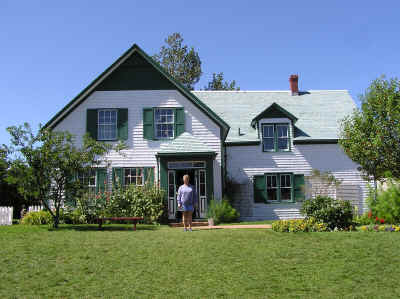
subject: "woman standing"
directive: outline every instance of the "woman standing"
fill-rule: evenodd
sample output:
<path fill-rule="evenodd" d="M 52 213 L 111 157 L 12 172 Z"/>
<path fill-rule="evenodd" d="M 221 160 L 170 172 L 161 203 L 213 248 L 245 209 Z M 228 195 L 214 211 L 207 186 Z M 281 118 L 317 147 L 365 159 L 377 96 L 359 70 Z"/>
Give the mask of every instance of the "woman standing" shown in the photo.
<path fill-rule="evenodd" d="M 183 176 L 183 180 L 184 184 L 179 187 L 178 192 L 177 198 L 178 208 L 183 210 L 183 219 L 184 231 L 188 231 L 187 230 L 189 226 L 189 231 L 192 231 L 192 216 L 195 206 L 197 202 L 197 195 L 195 186 L 189 184 L 190 178 L 187 174 Z"/>

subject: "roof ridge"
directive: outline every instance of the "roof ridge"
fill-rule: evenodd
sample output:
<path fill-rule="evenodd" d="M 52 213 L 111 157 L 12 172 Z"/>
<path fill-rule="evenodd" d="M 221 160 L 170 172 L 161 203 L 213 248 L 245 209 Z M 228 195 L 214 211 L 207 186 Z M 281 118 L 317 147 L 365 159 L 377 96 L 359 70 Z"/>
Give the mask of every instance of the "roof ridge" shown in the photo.
<path fill-rule="evenodd" d="M 190 92 L 204 92 L 223 93 L 231 93 L 250 92 L 281 92 L 290 93 L 290 90 L 193 90 Z M 341 89 L 321 90 L 315 90 L 309 89 L 311 90 L 299 91 L 302 92 L 337 92 L 339 91 L 344 92 L 348 92 L 348 90 L 346 89 Z"/>

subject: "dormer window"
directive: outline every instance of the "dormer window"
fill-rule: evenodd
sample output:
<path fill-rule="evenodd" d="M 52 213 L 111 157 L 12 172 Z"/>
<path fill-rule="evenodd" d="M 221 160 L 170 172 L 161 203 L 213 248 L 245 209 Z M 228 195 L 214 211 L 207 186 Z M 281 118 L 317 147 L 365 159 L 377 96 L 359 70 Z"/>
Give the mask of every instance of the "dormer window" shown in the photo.
<path fill-rule="evenodd" d="M 267 152 L 290 151 L 289 125 L 289 123 L 263 123 L 261 126 L 262 136 L 262 140 L 263 152 Z"/>

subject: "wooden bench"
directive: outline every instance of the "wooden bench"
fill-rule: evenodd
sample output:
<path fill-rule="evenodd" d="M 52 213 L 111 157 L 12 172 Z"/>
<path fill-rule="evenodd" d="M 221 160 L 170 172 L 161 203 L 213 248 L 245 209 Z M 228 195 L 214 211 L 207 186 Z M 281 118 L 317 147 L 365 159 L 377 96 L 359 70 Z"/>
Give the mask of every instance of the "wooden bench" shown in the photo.
<path fill-rule="evenodd" d="M 106 220 L 112 221 L 125 220 L 132 221 L 133 223 L 133 230 L 136 231 L 136 225 L 139 220 L 143 220 L 145 218 L 141 217 L 106 217 L 102 218 L 99 218 L 97 219 L 99 224 L 99 229 L 103 228 L 102 227 L 103 222 Z"/>

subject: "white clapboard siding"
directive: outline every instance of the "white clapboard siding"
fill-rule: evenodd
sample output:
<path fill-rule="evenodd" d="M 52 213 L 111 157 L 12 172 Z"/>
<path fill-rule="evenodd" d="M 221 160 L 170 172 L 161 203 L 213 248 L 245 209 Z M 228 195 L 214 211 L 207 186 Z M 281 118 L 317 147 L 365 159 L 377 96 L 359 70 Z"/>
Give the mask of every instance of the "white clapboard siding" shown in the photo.
<path fill-rule="evenodd" d="M 366 201 L 368 192 L 367 185 L 368 183 L 362 178 L 360 173 L 357 169 L 358 165 L 348 158 L 338 144 L 297 144 L 292 147 L 292 152 L 282 152 L 274 153 L 262 151 L 261 145 L 253 146 L 231 146 L 227 147 L 227 174 L 243 186 L 243 191 L 240 191 L 241 197 L 241 215 L 243 219 L 257 215 L 258 219 L 263 217 L 259 213 L 265 213 L 264 219 L 268 219 L 272 215 L 269 208 L 262 209 L 259 204 L 255 205 L 253 198 L 253 177 L 256 175 L 261 175 L 267 172 L 292 172 L 296 174 L 304 174 L 306 179 L 311 175 L 312 169 L 317 169 L 321 171 L 331 171 L 334 176 L 342 182 L 342 188 L 329 190 L 329 195 L 335 198 L 340 196 L 351 201 L 352 204 L 358 206 L 360 213 L 367 211 L 368 207 Z M 272 206 L 267 204 L 261 204 L 261 206 Z M 275 204 L 275 208 L 278 209 L 280 205 Z"/>
<path fill-rule="evenodd" d="M 13 211 L 13 207 L 0 207 L 0 225 L 12 225 Z"/>
<path fill-rule="evenodd" d="M 185 130 L 206 144 L 217 153 L 216 159 L 214 163 L 214 191 L 216 197 L 220 197 L 222 192 L 221 179 L 221 152 L 220 129 L 218 125 L 207 116 L 207 115 L 181 94 L 175 90 L 130 90 L 128 91 L 97 91 L 92 94 L 80 105 L 55 127 L 55 130 L 62 131 L 66 130 L 77 136 L 78 146 L 81 142 L 82 138 L 86 131 L 86 109 L 116 108 L 128 108 L 128 139 L 126 142 L 128 149 L 124 150 L 119 153 L 114 152 L 109 154 L 107 158 L 111 163 L 111 167 L 155 167 L 158 174 L 157 163 L 155 155 L 160 148 L 160 145 L 169 141 L 157 141 L 147 140 L 143 138 L 143 122 L 142 120 L 144 107 L 184 107 L 185 113 Z M 111 171 L 109 168 L 109 177 L 111 180 Z"/>

